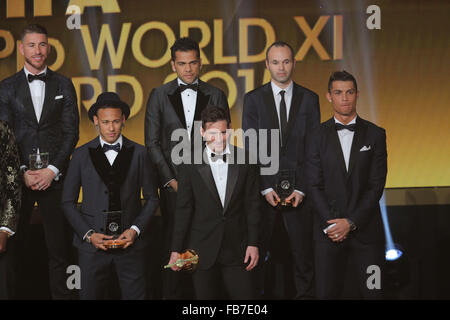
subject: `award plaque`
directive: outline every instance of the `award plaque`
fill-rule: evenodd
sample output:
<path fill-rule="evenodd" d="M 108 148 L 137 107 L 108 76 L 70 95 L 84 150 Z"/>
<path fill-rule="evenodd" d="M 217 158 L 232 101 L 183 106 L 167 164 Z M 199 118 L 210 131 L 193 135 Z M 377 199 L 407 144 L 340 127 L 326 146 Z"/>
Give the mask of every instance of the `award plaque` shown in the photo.
<path fill-rule="evenodd" d="M 164 270 L 165 269 L 169 268 L 175 265 L 180 268 L 181 268 L 181 271 L 185 271 L 186 272 L 191 273 L 195 271 L 197 267 L 199 259 L 198 254 L 192 249 L 188 249 L 179 255 L 181 256 L 174 263 L 164 266 Z"/>
<path fill-rule="evenodd" d="M 283 206 L 292 206 L 291 202 L 290 201 L 286 201 L 286 198 L 290 196 L 294 190 L 295 175 L 293 171 L 287 170 L 280 170 L 278 182 L 276 187 L 277 189 L 276 191 L 279 197 L 280 197 L 280 201 L 278 205 Z"/>
<path fill-rule="evenodd" d="M 121 235 L 123 231 L 121 217 L 122 219 L 122 212 L 120 211 L 108 211 L 110 212 L 105 212 L 106 217 L 105 222 L 106 220 L 105 227 L 105 234 L 111 236 L 113 236 L 113 240 L 117 238 Z"/>
<path fill-rule="evenodd" d="M 47 152 L 43 153 L 34 153 L 29 155 L 29 169 L 32 170 L 37 170 L 42 169 L 47 167 L 49 163 L 49 154 L 50 153 Z"/>

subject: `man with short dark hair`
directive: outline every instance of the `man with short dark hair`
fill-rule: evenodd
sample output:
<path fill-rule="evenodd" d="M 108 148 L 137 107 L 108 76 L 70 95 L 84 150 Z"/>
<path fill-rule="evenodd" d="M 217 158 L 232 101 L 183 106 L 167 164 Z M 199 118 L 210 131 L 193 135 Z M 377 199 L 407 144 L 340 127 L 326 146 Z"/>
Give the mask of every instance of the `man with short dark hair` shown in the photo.
<path fill-rule="evenodd" d="M 20 164 L 18 152 L 13 133 L 5 121 L 0 120 L 0 300 L 13 298 L 14 283 L 15 277 L 13 265 L 13 255 L 14 239 L 9 239 L 14 235 L 18 222 L 21 199 L 21 183 L 19 173 L 19 164 Z"/>
<path fill-rule="evenodd" d="M 171 49 L 172 58 L 171 63 L 172 69 L 177 75 L 177 79 L 152 90 L 148 100 L 145 119 L 145 144 L 148 148 L 153 165 L 156 166 L 159 176 L 159 181 L 161 204 L 161 211 L 163 222 L 163 249 L 167 259 L 170 253 L 170 243 L 172 235 L 175 206 L 178 187 L 177 168 L 171 157 L 172 150 L 181 140 L 188 141 L 194 141 L 193 135 L 200 133 L 194 131 L 194 122 L 201 120 L 200 116 L 203 109 L 209 104 L 215 105 L 225 110 L 229 116 L 229 109 L 227 99 L 223 91 L 200 80 L 199 75 L 201 67 L 200 51 L 197 43 L 188 37 L 176 40 Z M 180 284 L 180 275 L 165 271 L 163 278 L 163 299 L 176 299 L 187 298 L 184 292 L 187 285 Z M 171 139 L 172 133 L 178 129 L 184 129 L 183 139 Z"/>
<path fill-rule="evenodd" d="M 156 182 L 152 177 L 147 151 L 144 147 L 122 136 L 122 129 L 130 113 L 130 107 L 114 93 L 107 92 L 100 95 L 87 113 L 96 126 L 99 136 L 75 150 L 68 171 L 64 185 L 62 201 L 65 214 L 75 232 L 73 243 L 78 249 L 79 263 L 81 271 L 80 299 L 105 299 L 108 283 L 108 276 L 115 270 L 118 278 L 123 299 L 142 299 L 146 298 L 145 253 L 149 244 L 150 236 L 148 232 L 149 223 L 158 206 Z M 124 247 L 113 249 L 106 244 L 113 239 Z M 81 187 L 82 197 L 81 210 L 76 209 Z M 142 207 L 141 203 L 141 190 L 145 203 Z"/>
<path fill-rule="evenodd" d="M 359 298 L 372 299 L 381 297 L 382 291 L 378 289 L 370 290 L 367 286 L 367 268 L 372 265 L 381 266 L 383 262 L 384 236 L 383 227 L 379 203 L 385 184 L 387 172 L 387 158 L 385 130 L 361 118 L 357 113 L 356 107 L 359 94 L 355 78 L 347 71 L 338 71 L 331 75 L 326 96 L 334 110 L 334 117 L 323 123 L 308 135 L 307 142 L 306 171 L 310 188 L 311 199 L 314 207 L 314 222 L 316 290 L 318 299 L 338 299 L 343 297 L 346 274 L 349 274 L 347 285 L 359 288 Z M 347 272 L 350 265 L 351 272 Z"/>
<path fill-rule="evenodd" d="M 79 137 L 79 118 L 76 93 L 71 80 L 58 73 L 54 72 L 47 67 L 46 61 L 50 51 L 46 29 L 39 25 L 29 25 L 23 31 L 19 51 L 24 57 L 24 69 L 4 80 L 0 84 L 0 119 L 5 120 L 9 123 L 15 135 L 19 150 L 21 163 L 21 171 L 25 186 L 23 194 L 21 215 L 18 228 L 17 238 L 20 256 L 21 277 L 23 280 L 30 270 L 25 270 L 29 253 L 24 242 L 26 235 L 29 231 L 29 219 L 36 201 L 43 219 L 46 245 L 48 250 L 50 287 L 53 299 L 67 299 L 73 297 L 66 285 L 66 267 L 71 264 L 70 233 L 60 206 L 61 189 L 71 153 L 76 145 Z M 19 296 L 28 294 L 19 292 Z"/>
<path fill-rule="evenodd" d="M 306 134 L 320 124 L 319 100 L 317 94 L 295 83 L 292 78 L 295 65 L 294 52 L 288 43 L 277 41 L 270 46 L 266 53 L 266 66 L 272 76 L 270 82 L 246 94 L 244 100 L 242 122 L 242 129 L 267 130 L 266 146 L 262 145 L 263 142 L 259 136 L 258 149 L 266 150 L 279 160 L 279 171 L 273 175 L 260 175 L 260 190 L 264 200 L 262 205 L 264 212 L 263 218 L 264 244 L 261 254 L 265 262 L 266 278 L 263 290 L 267 298 L 285 299 L 290 298 L 305 299 L 313 297 L 312 217 L 309 208 L 306 182 L 304 176 L 304 142 Z M 271 151 L 273 131 L 279 132 L 279 148 Z M 245 148 L 253 148 L 245 142 Z"/>
<path fill-rule="evenodd" d="M 239 159 L 245 160 L 245 157 L 239 157 L 237 153 L 245 151 L 229 144 L 229 131 L 231 127 L 228 114 L 224 109 L 210 106 L 203 110 L 201 134 L 206 142 L 201 163 L 184 164 L 179 167 L 178 176 L 180 180 L 175 217 L 171 257 L 169 263 L 175 263 L 184 249 L 193 249 L 199 256 L 198 267 L 192 275 L 196 298 L 200 300 L 223 299 L 254 299 L 256 295 L 250 271 L 257 265 L 259 258 L 259 228 L 260 218 L 258 184 L 258 167 L 244 162 L 239 164 Z M 180 268 L 175 265 L 171 269 L 178 272 Z M 221 289 L 222 287 L 226 290 L 225 296 Z"/>

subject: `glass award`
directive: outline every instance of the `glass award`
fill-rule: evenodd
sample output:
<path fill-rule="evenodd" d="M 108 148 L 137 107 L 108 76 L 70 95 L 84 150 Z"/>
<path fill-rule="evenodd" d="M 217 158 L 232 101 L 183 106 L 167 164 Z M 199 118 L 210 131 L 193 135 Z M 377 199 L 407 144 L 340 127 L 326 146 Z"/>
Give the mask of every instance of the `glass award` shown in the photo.
<path fill-rule="evenodd" d="M 280 197 L 280 201 L 278 205 L 283 206 L 292 206 L 292 203 L 290 201 L 286 201 L 286 198 L 290 196 L 294 190 L 295 176 L 295 172 L 291 170 L 280 170 L 279 175 L 278 182 L 276 187 L 277 189 L 276 191 L 279 197 Z"/>
<path fill-rule="evenodd" d="M 42 169 L 47 167 L 49 163 L 49 155 L 48 151 L 43 153 L 33 153 L 29 155 L 29 169 L 32 170 L 37 170 Z"/>

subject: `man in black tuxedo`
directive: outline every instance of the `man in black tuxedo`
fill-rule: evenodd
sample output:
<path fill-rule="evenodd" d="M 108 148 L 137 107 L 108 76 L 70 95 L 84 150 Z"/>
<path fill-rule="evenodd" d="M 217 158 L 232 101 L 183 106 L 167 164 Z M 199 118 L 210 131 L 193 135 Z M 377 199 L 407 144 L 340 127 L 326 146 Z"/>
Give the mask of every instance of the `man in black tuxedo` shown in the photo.
<path fill-rule="evenodd" d="M 258 185 L 258 166 L 245 163 L 244 150 L 230 145 L 228 141 L 230 125 L 230 119 L 225 109 L 209 105 L 202 113 L 202 124 L 201 133 L 206 143 L 200 163 L 184 164 L 178 168 L 179 188 L 175 215 L 171 258 L 169 263 L 174 263 L 184 249 L 193 249 L 199 256 L 198 268 L 192 275 L 196 298 L 201 300 L 225 298 L 219 289 L 223 286 L 231 299 L 255 299 L 255 292 L 250 271 L 257 265 L 259 257 L 259 227 L 260 219 Z M 179 271 L 178 267 L 173 265 L 172 270 Z"/>
<path fill-rule="evenodd" d="M 260 154 L 258 158 L 261 166 L 260 190 L 265 199 L 263 207 L 264 250 L 261 255 L 268 258 L 265 268 L 266 280 L 264 287 L 265 297 L 282 299 L 294 297 L 300 299 L 313 297 L 312 217 L 308 204 L 304 174 L 304 146 L 306 134 L 320 124 L 320 112 L 317 94 L 293 82 L 292 75 L 295 65 L 295 61 L 293 51 L 289 44 L 282 42 L 276 42 L 268 48 L 266 55 L 266 66 L 271 74 L 272 81 L 246 94 L 244 100 L 242 126 L 244 132 L 250 129 L 267 129 L 267 138 L 264 143 L 259 136 L 258 149 L 259 151 L 266 141 L 268 152 L 279 161 L 279 169 L 276 174 L 266 175 L 262 170 L 265 165 L 261 163 Z M 281 181 L 289 181 L 288 195 L 285 200 L 292 204 L 284 207 L 280 205 L 280 185 Z M 280 142 L 275 149 L 271 150 L 272 143 L 271 134 L 275 130 L 280 132 Z M 276 273 L 272 268 L 280 265 L 284 271 L 284 281 L 275 278 Z M 281 281 L 285 284 L 280 291 L 272 288 Z M 295 283 L 294 293 L 289 293 L 289 287 L 291 283 Z M 245 148 L 253 148 L 249 143 L 245 142 Z"/>
<path fill-rule="evenodd" d="M 347 266 L 355 266 L 351 271 L 349 280 L 358 287 L 361 298 L 381 298 L 381 290 L 375 289 L 369 290 L 366 284 L 368 276 L 367 269 L 370 265 L 376 265 L 380 267 L 383 262 L 384 235 L 379 202 L 385 185 L 387 170 L 387 159 L 385 130 L 358 116 L 356 109 L 358 94 L 356 79 L 344 70 L 332 74 L 329 80 L 327 98 L 334 108 L 334 117 L 323 123 L 308 136 L 306 170 L 310 187 L 310 192 L 314 207 L 314 224 L 316 287 L 317 296 L 321 299 L 336 299 L 342 297 Z"/>
<path fill-rule="evenodd" d="M 9 299 L 13 298 L 14 283 L 15 277 L 13 265 L 14 238 L 10 239 L 15 233 L 18 221 L 21 201 L 21 181 L 19 173 L 19 165 L 20 163 L 18 151 L 13 132 L 5 121 L 0 120 L 0 300 Z"/>
<path fill-rule="evenodd" d="M 181 38 L 176 41 L 171 48 L 171 63 L 172 69 L 177 75 L 177 79 L 152 90 L 147 105 L 145 120 L 145 144 L 149 150 L 152 163 L 156 166 L 159 176 L 159 181 L 161 205 L 161 211 L 163 222 L 163 247 L 165 260 L 169 257 L 175 207 L 178 184 L 178 172 L 177 165 L 172 161 L 171 156 L 174 147 L 181 141 L 192 141 L 191 135 L 199 134 L 199 130 L 194 130 L 194 123 L 201 120 L 201 112 L 209 104 L 223 108 L 229 116 L 229 109 L 227 99 L 224 92 L 198 79 L 201 66 L 200 52 L 198 43 L 188 38 Z M 187 298 L 186 285 L 180 274 L 175 274 L 169 270 L 164 272 L 163 283 L 163 298 L 168 299 L 174 299 Z M 173 132 L 178 129 L 185 129 L 181 137 L 177 136 L 171 139 Z"/>
<path fill-rule="evenodd" d="M 60 206 L 61 190 L 70 156 L 79 139 L 79 118 L 76 94 L 71 80 L 49 69 L 45 63 L 50 50 L 47 33 L 44 27 L 37 25 L 29 25 L 23 31 L 19 50 L 24 57 L 25 62 L 24 69 L 0 83 L 0 119 L 6 120 L 12 127 L 19 149 L 23 178 L 25 186 L 23 194 L 21 216 L 19 223 L 17 237 L 20 245 L 18 249 L 21 256 L 20 266 L 30 265 L 25 261 L 29 253 L 24 245 L 24 238 L 28 231 L 31 212 L 36 201 L 43 219 L 44 230 L 49 259 L 49 273 L 51 294 L 54 299 L 62 299 L 71 298 L 72 294 L 66 287 L 66 267 L 71 264 L 70 235 L 68 227 Z M 48 165 L 43 168 L 30 168 L 30 155 L 39 153 L 42 161 L 48 152 Z M 20 277 L 24 279 L 30 270 L 20 269 Z"/>
<path fill-rule="evenodd" d="M 65 214 L 75 232 L 74 245 L 78 248 L 79 262 L 81 273 L 81 299 L 104 299 L 108 284 L 108 278 L 114 268 L 118 277 L 123 299 L 144 299 L 146 294 L 145 267 L 145 251 L 151 237 L 147 231 L 150 220 L 158 207 L 157 187 L 150 170 L 150 162 L 145 147 L 127 139 L 121 132 L 130 111 L 129 106 L 114 93 L 108 92 L 100 94 L 96 102 L 89 110 L 89 117 L 94 123 L 100 135 L 75 150 L 68 171 L 63 190 L 63 206 Z M 108 249 L 104 242 L 113 238 L 114 233 L 126 244 L 122 249 Z M 82 202 L 80 211 L 76 208 L 81 187 L 82 189 Z M 145 203 L 141 206 L 141 189 Z"/>

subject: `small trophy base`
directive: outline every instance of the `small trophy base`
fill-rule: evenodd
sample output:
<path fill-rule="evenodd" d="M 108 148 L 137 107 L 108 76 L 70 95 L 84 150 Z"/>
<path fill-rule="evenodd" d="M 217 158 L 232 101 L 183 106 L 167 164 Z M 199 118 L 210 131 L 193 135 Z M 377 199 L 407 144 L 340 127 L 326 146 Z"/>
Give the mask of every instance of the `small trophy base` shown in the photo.
<path fill-rule="evenodd" d="M 117 249 L 122 248 L 125 246 L 126 242 L 125 240 L 113 239 L 109 240 L 105 240 L 103 244 L 108 249 Z"/>
<path fill-rule="evenodd" d="M 282 199 L 281 201 L 278 201 L 277 205 L 283 207 L 292 207 L 292 203 L 291 200 Z"/>

